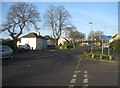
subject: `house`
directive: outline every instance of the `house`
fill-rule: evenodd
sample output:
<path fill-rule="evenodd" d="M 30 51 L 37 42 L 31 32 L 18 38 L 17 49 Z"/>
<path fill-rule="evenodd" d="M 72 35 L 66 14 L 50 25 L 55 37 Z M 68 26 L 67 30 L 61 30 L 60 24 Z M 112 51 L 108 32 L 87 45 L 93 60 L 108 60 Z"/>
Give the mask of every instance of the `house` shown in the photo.
<path fill-rule="evenodd" d="M 51 37 L 49 35 L 45 35 L 44 37 L 47 41 L 48 46 L 54 46 L 55 44 L 55 40 Z"/>
<path fill-rule="evenodd" d="M 58 45 L 63 44 L 61 45 L 65 45 L 67 42 L 67 44 L 71 42 L 67 39 L 65 38 L 60 38 L 58 41 Z"/>
<path fill-rule="evenodd" d="M 47 40 L 43 37 L 39 34 L 41 33 L 36 34 L 38 33 L 30 33 L 26 35 L 22 37 L 21 37 L 17 43 L 17 47 L 19 45 L 23 45 L 27 44 L 32 48 L 30 49 L 37 50 L 47 49 L 48 44 L 47 46 Z"/>
<path fill-rule="evenodd" d="M 116 40 L 120 39 L 120 32 L 116 34 L 115 34 L 110 41 L 110 43 Z"/>

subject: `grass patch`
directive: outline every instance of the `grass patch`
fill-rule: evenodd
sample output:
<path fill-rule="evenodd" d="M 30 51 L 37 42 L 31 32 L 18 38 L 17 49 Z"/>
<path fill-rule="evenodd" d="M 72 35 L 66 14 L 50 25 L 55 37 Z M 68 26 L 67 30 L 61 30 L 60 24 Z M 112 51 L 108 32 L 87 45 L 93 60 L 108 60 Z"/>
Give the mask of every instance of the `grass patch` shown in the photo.
<path fill-rule="evenodd" d="M 96 59 L 100 59 L 100 55 L 99 54 L 95 54 L 97 55 L 94 55 L 95 60 Z"/>
<path fill-rule="evenodd" d="M 89 59 L 104 60 L 113 61 L 117 61 L 117 59 L 116 58 L 111 56 L 111 59 L 110 56 L 106 55 L 102 55 L 102 59 L 101 56 L 101 54 L 93 54 L 93 58 L 92 59 L 92 54 L 90 53 L 85 52 L 83 55 L 85 57 Z"/>

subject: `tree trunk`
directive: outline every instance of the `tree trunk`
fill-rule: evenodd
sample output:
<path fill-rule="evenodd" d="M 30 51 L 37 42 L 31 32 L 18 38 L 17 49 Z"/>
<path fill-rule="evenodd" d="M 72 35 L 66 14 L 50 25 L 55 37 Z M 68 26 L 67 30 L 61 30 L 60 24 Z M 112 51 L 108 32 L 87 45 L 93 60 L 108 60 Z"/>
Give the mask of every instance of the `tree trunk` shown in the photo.
<path fill-rule="evenodd" d="M 14 38 L 13 41 L 13 45 L 14 49 L 13 47 L 13 52 L 16 53 L 18 52 L 17 45 L 17 38 Z"/>
<path fill-rule="evenodd" d="M 58 43 L 58 39 L 55 39 L 55 44 L 57 47 Z"/>

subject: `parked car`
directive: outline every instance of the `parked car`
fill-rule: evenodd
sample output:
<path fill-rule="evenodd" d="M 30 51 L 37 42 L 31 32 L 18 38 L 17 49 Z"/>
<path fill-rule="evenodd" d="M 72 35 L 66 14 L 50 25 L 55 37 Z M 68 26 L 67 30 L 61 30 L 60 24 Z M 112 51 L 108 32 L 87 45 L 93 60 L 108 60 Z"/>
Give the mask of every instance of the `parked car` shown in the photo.
<path fill-rule="evenodd" d="M 21 51 L 26 51 L 30 50 L 30 46 L 28 45 L 18 45 L 18 49 Z"/>
<path fill-rule="evenodd" d="M 2 59 L 6 58 L 10 58 L 11 60 L 13 53 L 13 51 L 9 46 L 5 45 L 0 45 L 0 54 L 2 55 Z"/>

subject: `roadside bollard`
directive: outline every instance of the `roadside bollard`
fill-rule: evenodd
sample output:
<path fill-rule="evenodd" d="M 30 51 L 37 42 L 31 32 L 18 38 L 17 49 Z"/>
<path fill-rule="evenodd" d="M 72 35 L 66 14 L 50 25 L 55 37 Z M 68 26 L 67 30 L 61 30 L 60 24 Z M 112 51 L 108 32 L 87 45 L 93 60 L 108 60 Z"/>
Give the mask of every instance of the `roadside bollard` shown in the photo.
<path fill-rule="evenodd" d="M 67 49 L 67 47 L 64 48 Z"/>
<path fill-rule="evenodd" d="M 94 58 L 94 54 L 92 54 L 92 58 Z"/>
<path fill-rule="evenodd" d="M 109 58 L 110 62 L 112 60 L 112 56 L 110 54 Z"/>
<path fill-rule="evenodd" d="M 102 59 L 102 55 L 100 55 L 100 61 Z"/>
<path fill-rule="evenodd" d="M 62 49 L 62 46 L 60 46 L 60 49 Z"/>

